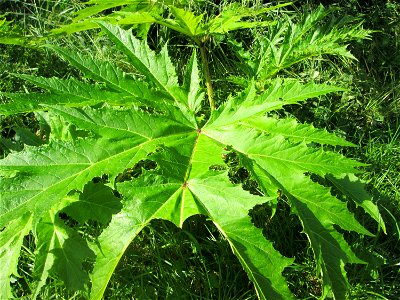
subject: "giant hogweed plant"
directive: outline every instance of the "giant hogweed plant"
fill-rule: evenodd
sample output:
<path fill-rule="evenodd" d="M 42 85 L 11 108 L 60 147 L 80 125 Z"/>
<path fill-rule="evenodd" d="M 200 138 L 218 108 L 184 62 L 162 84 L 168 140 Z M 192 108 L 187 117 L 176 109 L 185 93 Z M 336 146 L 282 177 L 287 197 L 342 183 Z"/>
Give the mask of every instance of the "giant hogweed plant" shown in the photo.
<path fill-rule="evenodd" d="M 300 221 L 313 249 L 318 270 L 323 280 L 324 296 L 345 299 L 347 284 L 345 265 L 349 263 L 362 263 L 342 236 L 343 230 L 365 235 L 372 235 L 355 218 L 344 201 L 332 195 L 330 188 L 314 178 L 325 178 L 350 200 L 362 207 L 384 229 L 378 209 L 363 191 L 354 175 L 363 164 L 345 157 L 325 146 L 354 146 L 342 138 L 308 124 L 302 124 L 291 118 L 277 118 L 274 112 L 288 105 L 299 104 L 308 99 L 344 89 L 326 84 L 304 83 L 291 79 L 273 78 L 271 68 L 278 67 L 277 62 L 294 62 L 281 65 L 280 69 L 311 56 L 326 53 L 351 56 L 342 43 L 358 37 L 364 38 L 368 32 L 352 27 L 340 28 L 334 24 L 325 33 L 343 34 L 324 48 L 314 46 L 325 36 L 311 33 L 321 31 L 310 22 L 310 16 L 293 30 L 281 31 L 288 38 L 264 41 L 264 52 L 254 59 L 242 49 L 238 55 L 247 65 L 247 86 L 217 106 L 212 97 L 212 83 L 203 47 L 201 55 L 204 74 L 199 73 L 197 54 L 194 50 L 182 78 L 179 78 L 165 45 L 157 55 L 143 40 L 137 39 L 130 31 L 97 19 L 96 24 L 127 57 L 136 74 L 126 73 L 113 63 L 53 46 L 48 47 L 82 72 L 86 80 L 35 77 L 28 75 L 16 75 L 50 92 L 46 93 L 8 93 L 9 102 L 0 105 L 0 113 L 4 115 L 33 112 L 48 129 L 46 142 L 25 146 L 23 150 L 9 153 L 0 163 L 0 263 L 3 269 L 0 275 L 0 299 L 12 298 L 11 276 L 18 276 L 19 255 L 25 237 L 31 233 L 35 240 L 32 299 L 38 297 L 48 277 L 59 277 L 71 290 L 86 290 L 89 299 L 101 299 L 109 280 L 124 252 L 140 231 L 154 219 L 168 220 L 180 227 L 188 217 L 198 214 L 206 215 L 224 236 L 252 282 L 260 299 L 294 299 L 282 272 L 294 262 L 293 258 L 284 257 L 251 221 L 249 210 L 263 202 L 275 210 L 278 196 L 283 194 Z M 252 194 L 230 181 L 223 157 L 232 151 L 257 183 L 262 196 Z M 172 8 L 176 17 L 175 26 L 191 32 L 190 39 L 205 41 L 210 33 L 210 27 L 202 25 L 202 18 L 184 10 Z M 103 225 L 104 230 L 96 237 L 83 235 L 70 226 L 72 220 L 80 225 L 91 220 Z M 150 163 L 153 168 L 143 168 L 139 176 L 130 177 L 130 170 Z M 311 14 L 311 18 L 323 13 L 322 9 Z M 256 88 L 261 79 L 263 89 Z M 316 36 L 312 40 L 301 36 Z M 202 88 L 203 77 L 207 88 Z"/>

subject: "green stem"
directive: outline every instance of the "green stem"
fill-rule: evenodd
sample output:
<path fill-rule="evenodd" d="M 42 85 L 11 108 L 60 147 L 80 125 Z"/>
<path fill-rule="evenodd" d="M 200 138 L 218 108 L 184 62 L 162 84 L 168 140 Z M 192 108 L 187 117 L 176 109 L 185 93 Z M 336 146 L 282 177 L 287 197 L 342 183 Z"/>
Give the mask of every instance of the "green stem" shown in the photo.
<path fill-rule="evenodd" d="M 204 74 L 205 82 L 207 90 L 207 94 L 211 111 L 215 110 L 216 108 L 214 98 L 214 96 L 210 73 L 209 64 L 206 51 L 205 42 L 200 42 L 199 45 Z"/>

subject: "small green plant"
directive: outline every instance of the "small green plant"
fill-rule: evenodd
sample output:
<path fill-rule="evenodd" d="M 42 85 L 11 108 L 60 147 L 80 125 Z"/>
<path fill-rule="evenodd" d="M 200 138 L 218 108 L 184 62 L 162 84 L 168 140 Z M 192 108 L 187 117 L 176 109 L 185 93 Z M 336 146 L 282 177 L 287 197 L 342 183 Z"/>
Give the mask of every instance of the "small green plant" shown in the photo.
<path fill-rule="evenodd" d="M 252 223 L 248 211 L 262 202 L 273 210 L 277 209 L 278 195 L 283 195 L 299 218 L 311 244 L 324 287 L 323 296 L 345 299 L 347 287 L 345 267 L 346 263 L 364 263 L 353 252 L 342 235 L 343 230 L 372 235 L 355 218 L 344 202 L 331 194 L 331 186 L 361 207 L 385 229 L 377 207 L 368 197 L 354 174 L 362 164 L 329 150 L 329 146 L 354 146 L 348 142 L 323 129 L 299 123 L 293 118 L 278 118 L 275 113 L 286 105 L 299 104 L 308 99 L 344 89 L 326 84 L 302 83 L 294 79 L 274 76 L 281 70 L 297 62 L 317 55 L 328 54 L 351 57 L 344 44 L 349 40 L 367 37 L 369 32 L 341 20 L 332 20 L 320 28 L 316 25 L 328 14 L 322 7 L 308 16 L 296 27 L 289 19 L 285 26 L 274 22 L 245 22 L 241 18 L 261 14 L 263 9 L 251 14 L 248 8 L 235 15 L 236 6 L 229 6 L 224 14 L 203 22 L 202 17 L 169 4 L 174 19 L 161 19 L 152 13 L 138 11 L 121 14 L 130 20 L 142 15 L 149 22 L 164 25 L 186 35 L 199 47 L 203 76 L 199 73 L 197 53 L 194 49 L 181 79 L 178 76 L 165 45 L 158 54 L 127 30 L 99 19 L 85 23 L 99 27 L 128 59 L 136 74 L 126 73 L 114 64 L 54 46 L 48 47 L 81 71 L 87 80 L 36 77 L 28 75 L 15 75 L 44 89 L 50 93 L 6 93 L 10 101 L 0 105 L 0 113 L 4 115 L 34 112 L 45 133 L 39 139 L 45 144 L 13 152 L 0 161 L 0 235 L 0 264 L 5 267 L 1 274 L 0 299 L 12 298 L 11 277 L 18 276 L 18 261 L 24 238 L 31 233 L 36 242 L 33 275 L 35 282 L 31 297 L 36 298 L 50 276 L 61 278 L 69 289 L 86 291 L 89 299 L 101 299 L 115 268 L 129 245 L 143 228 L 153 219 L 166 219 L 180 227 L 189 216 L 200 214 L 208 217 L 226 239 L 252 282 L 260 299 L 294 299 L 281 272 L 293 263 L 293 258 L 283 257 Z M 219 105 L 215 102 L 205 43 L 214 35 L 261 25 L 278 32 L 273 40 L 264 40 L 261 54 L 254 64 L 250 62 L 251 53 L 243 49 L 237 54 L 247 62 L 248 72 L 239 80 L 248 86 Z M 230 181 L 225 161 L 230 152 L 234 154 L 258 185 L 259 195 L 252 194 Z M 79 233 L 71 224 L 93 222 L 102 226 L 100 235 Z M 114 5 L 93 6 L 91 11 L 97 13 Z M 332 36 L 324 49 L 322 45 L 327 36 Z M 201 87 L 202 77 L 207 91 Z M 112 15 L 107 20 L 114 24 Z"/>

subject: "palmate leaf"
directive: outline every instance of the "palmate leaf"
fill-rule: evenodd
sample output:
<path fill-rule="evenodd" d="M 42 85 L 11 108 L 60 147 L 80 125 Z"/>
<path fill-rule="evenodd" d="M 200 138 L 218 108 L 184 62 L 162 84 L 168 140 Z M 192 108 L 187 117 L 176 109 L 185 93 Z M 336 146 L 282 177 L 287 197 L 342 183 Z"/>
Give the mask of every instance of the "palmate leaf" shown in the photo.
<path fill-rule="evenodd" d="M 228 240 L 234 252 L 238 257 L 251 279 L 255 282 L 257 291 L 261 299 L 289 299 L 291 295 L 283 278 L 278 274 L 291 263 L 290 259 L 283 258 L 268 242 L 264 240 L 260 231 L 253 226 L 247 213 L 250 208 L 270 199 L 251 195 L 240 188 L 231 184 L 228 179 L 227 174 L 214 174 L 208 170 L 208 166 L 220 162 L 220 156 L 215 154 L 221 152 L 221 147 L 214 141 L 201 134 L 194 134 L 186 140 L 182 140 L 176 149 L 165 149 L 152 157 L 159 165 L 158 169 L 154 172 L 146 175 L 138 181 L 121 183 L 118 188 L 125 196 L 126 204 L 122 214 L 117 214 L 108 228 L 100 237 L 100 242 L 96 251 L 99 259 L 96 264 L 92 274 L 93 286 L 91 299 L 100 299 L 112 272 L 129 243 L 151 219 L 160 218 L 170 220 L 180 227 L 187 217 L 200 213 L 208 215 Z M 125 224 L 132 224 L 128 231 Z M 188 173 L 188 166 L 193 169 Z M 229 200 L 235 198 L 234 202 Z"/>
<path fill-rule="evenodd" d="M 340 182 L 345 174 L 354 174 L 362 164 L 326 150 L 321 145 L 352 145 L 330 133 L 290 119 L 274 120 L 266 114 L 282 107 L 342 89 L 324 84 L 304 84 L 290 80 L 273 79 L 260 95 L 253 82 L 241 93 L 229 99 L 212 113 L 205 125 L 201 127 L 196 123 L 196 113 L 201 110 L 202 98 L 195 53 L 191 58 L 181 87 L 166 47 L 157 55 L 129 32 L 110 24 L 99 23 L 103 30 L 121 51 L 125 53 L 136 71 L 142 74 L 146 81 L 127 76 L 112 64 L 54 48 L 58 53 L 104 89 L 106 95 L 130 96 L 136 100 L 124 104 L 106 100 L 98 102 L 96 90 L 82 92 L 92 106 L 71 105 L 64 102 L 46 102 L 45 96 L 31 109 L 56 120 L 47 124 L 56 134 L 50 134 L 50 144 L 26 147 L 22 151 L 10 154 L 0 161 L 0 226 L 5 228 L 0 234 L 0 254 L 12 250 L 12 256 L 3 256 L 14 265 L 3 277 L 6 281 L 14 271 L 22 239 L 31 229 L 37 242 L 34 277 L 37 282 L 33 297 L 38 296 L 48 276 L 61 278 L 70 289 L 83 289 L 91 285 L 90 299 L 101 299 L 113 272 L 128 245 L 152 219 L 166 219 L 180 227 L 189 216 L 204 214 L 212 221 L 226 239 L 251 280 L 260 299 L 294 299 L 281 272 L 293 263 L 293 259 L 282 256 L 252 223 L 247 212 L 257 204 L 275 205 L 278 190 L 286 194 L 293 212 L 297 214 L 310 241 L 327 293 L 330 289 L 336 299 L 342 299 L 346 292 L 347 281 L 344 267 L 346 263 L 361 263 L 337 229 L 370 235 L 369 231 L 359 224 L 343 202 L 331 195 L 329 188 L 312 181 L 313 177 L 335 178 L 339 187 L 346 194 L 347 186 Z M 231 183 L 227 171 L 214 171 L 224 169 L 224 149 L 236 152 L 241 162 L 253 176 L 264 195 L 256 196 Z M 66 80 L 24 77 L 50 91 L 49 97 L 68 97 L 75 89 L 91 89 L 93 85 L 82 84 L 73 79 Z M 63 217 L 81 223 L 91 220 L 101 222 L 105 228 L 97 239 L 88 243 L 83 240 L 76 230 L 65 223 Z M 153 161 L 154 167 L 133 178 L 122 176 L 145 160 Z M 375 219 L 381 218 L 373 202 L 358 200 Z M 94 267 L 89 276 L 82 263 L 95 253 Z M 9 110 L 25 102 L 22 98 L 6 104 Z M 81 134 L 57 134 L 65 126 Z M 7 283 L 1 292 L 9 296 L 11 291 Z M 93 178 L 106 178 L 107 183 L 94 183 Z M 22 229 L 18 236 L 12 230 L 13 225 Z M 141 95 L 140 86 L 146 87 Z"/>

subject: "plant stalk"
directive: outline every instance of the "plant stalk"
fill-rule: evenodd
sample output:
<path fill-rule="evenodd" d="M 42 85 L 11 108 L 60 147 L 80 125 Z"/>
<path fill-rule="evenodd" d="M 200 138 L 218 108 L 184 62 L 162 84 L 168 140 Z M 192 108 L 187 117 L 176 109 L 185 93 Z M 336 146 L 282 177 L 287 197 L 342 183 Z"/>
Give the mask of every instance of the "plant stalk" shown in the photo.
<path fill-rule="evenodd" d="M 216 109 L 212 84 L 211 79 L 209 64 L 206 51 L 205 42 L 201 42 L 199 45 L 204 74 L 205 82 L 207 90 L 207 94 L 211 111 L 215 110 Z"/>

